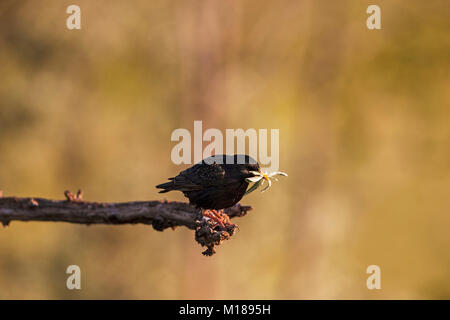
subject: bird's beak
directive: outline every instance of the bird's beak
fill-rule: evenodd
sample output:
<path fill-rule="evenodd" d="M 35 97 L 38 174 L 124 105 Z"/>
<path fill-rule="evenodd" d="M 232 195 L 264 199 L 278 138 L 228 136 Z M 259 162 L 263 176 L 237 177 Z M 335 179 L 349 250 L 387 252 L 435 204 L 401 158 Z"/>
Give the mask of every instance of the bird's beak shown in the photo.
<path fill-rule="evenodd" d="M 268 175 L 260 171 L 250 171 L 251 175 L 252 174 L 256 177 L 262 177 L 264 180 L 269 181 L 269 177 L 267 176 Z"/>
<path fill-rule="evenodd" d="M 251 171 L 248 173 L 252 174 L 252 176 L 246 179 L 250 182 L 256 182 L 262 179 L 268 180 L 268 176 L 259 171 Z"/>

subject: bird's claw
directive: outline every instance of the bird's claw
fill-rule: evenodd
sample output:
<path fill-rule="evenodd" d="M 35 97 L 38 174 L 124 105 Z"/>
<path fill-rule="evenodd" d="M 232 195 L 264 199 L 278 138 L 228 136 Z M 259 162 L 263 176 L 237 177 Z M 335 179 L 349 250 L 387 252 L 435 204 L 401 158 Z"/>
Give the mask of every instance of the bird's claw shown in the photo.
<path fill-rule="evenodd" d="M 237 227 L 237 225 L 233 223 L 231 223 L 229 216 L 223 212 L 223 210 L 218 211 L 216 210 L 206 210 L 203 212 L 203 216 L 209 218 L 212 223 L 212 228 L 214 229 L 219 226 L 221 230 L 230 231 L 230 229 L 233 230 Z"/>

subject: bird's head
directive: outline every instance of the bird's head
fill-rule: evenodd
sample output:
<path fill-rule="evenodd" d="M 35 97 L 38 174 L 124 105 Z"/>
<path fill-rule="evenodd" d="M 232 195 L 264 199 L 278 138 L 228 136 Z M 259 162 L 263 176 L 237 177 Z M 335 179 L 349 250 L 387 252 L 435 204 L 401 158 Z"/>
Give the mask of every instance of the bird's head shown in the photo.
<path fill-rule="evenodd" d="M 264 173 L 262 172 L 258 163 L 258 162 L 248 155 L 235 155 L 238 164 L 241 163 L 241 176 L 245 178 L 245 179 L 257 177 L 261 177 L 267 181 L 268 181 L 268 176 Z M 243 157 L 242 158 L 238 158 L 239 156 Z"/>

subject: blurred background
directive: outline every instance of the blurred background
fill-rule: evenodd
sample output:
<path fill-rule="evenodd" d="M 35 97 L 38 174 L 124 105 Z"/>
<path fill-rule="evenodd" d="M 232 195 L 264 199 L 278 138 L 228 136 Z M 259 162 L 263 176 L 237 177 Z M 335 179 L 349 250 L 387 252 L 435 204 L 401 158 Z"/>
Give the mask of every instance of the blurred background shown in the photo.
<path fill-rule="evenodd" d="M 280 169 L 290 174 L 264 194 L 255 192 L 241 201 L 255 209 L 237 222 L 241 230 L 212 257 L 201 256 L 202 249 L 194 240 L 194 232 L 185 228 L 157 232 L 148 226 L 85 226 L 60 223 L 12 222 L 8 228 L 0 228 L 0 298 L 87 299 L 335 299 L 450 298 L 450 196 L 450 7 L 447 0 L 421 1 L 323 1 L 177 1 L 157 0 L 109 1 L 3 0 L 0 5 L 0 186 L 6 196 L 30 196 L 63 199 L 63 190 L 83 188 L 85 200 L 110 202 L 161 199 L 154 186 L 188 166 L 172 165 L 170 135 L 175 128 L 193 129 L 193 120 L 203 120 L 203 128 L 280 129 Z M 66 290 L 66 267 L 72 264 L 81 266 L 82 290 Z M 81 30 L 66 29 L 66 8 L 73 3 L 81 7 Z M 381 266 L 381 290 L 366 289 L 366 267 L 373 264 Z M 382 30 L 368 30 L 366 8 L 371 4 L 380 5 Z M 184 201 L 181 193 L 169 193 L 166 199 Z"/>

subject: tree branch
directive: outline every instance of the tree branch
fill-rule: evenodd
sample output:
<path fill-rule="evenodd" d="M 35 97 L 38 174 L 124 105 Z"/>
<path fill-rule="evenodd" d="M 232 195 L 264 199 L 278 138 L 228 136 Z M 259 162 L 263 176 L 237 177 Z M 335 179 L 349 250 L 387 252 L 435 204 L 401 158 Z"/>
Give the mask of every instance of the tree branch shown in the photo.
<path fill-rule="evenodd" d="M 65 192 L 66 200 L 53 200 L 38 198 L 3 197 L 0 190 L 0 221 L 5 227 L 12 221 L 44 221 L 78 223 L 87 225 L 96 224 L 140 224 L 152 225 L 155 230 L 161 231 L 170 227 L 174 229 L 178 226 L 183 226 L 196 231 L 195 238 L 202 246 L 206 246 L 207 250 L 202 254 L 209 255 L 215 254 L 215 247 L 232 236 L 237 226 L 233 224 L 227 224 L 224 228 L 210 220 L 203 217 L 201 210 L 187 203 L 162 201 L 141 201 L 118 203 L 83 202 L 81 190 L 75 195 L 68 191 Z M 231 218 L 244 216 L 252 207 L 237 205 L 227 209 L 224 212 Z"/>

